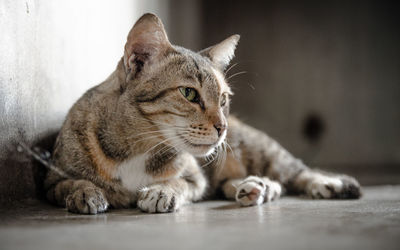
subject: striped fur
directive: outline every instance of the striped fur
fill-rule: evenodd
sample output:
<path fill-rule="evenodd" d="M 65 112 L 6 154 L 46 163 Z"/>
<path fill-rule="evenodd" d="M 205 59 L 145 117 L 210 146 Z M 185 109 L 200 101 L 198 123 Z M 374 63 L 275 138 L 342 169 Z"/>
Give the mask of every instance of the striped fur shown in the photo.
<path fill-rule="evenodd" d="M 129 33 L 124 54 L 115 71 L 102 83 L 86 92 L 70 109 L 56 142 L 52 161 L 72 178 L 66 179 L 50 171 L 45 182 L 48 199 L 72 212 L 93 214 L 106 211 L 109 207 L 118 208 L 136 206 L 146 212 L 171 212 L 188 202 L 199 200 L 220 190 L 226 198 L 236 198 L 243 205 L 253 205 L 272 200 L 280 195 L 280 184 L 290 191 L 309 194 L 314 197 L 331 198 L 353 198 L 359 196 L 359 184 L 348 176 L 330 177 L 312 171 L 265 134 L 244 124 L 229 114 L 229 100 L 232 92 L 224 77 L 223 71 L 229 63 L 239 38 L 235 35 L 212 47 L 198 53 L 170 44 L 161 21 L 153 14 L 145 14 L 137 22 Z M 180 87 L 193 88 L 199 93 L 195 103 L 187 100 L 180 91 Z M 255 175 L 256 182 L 248 182 L 247 175 Z M 242 187 L 237 191 L 233 184 Z M 233 149 L 225 151 L 228 144 Z"/>

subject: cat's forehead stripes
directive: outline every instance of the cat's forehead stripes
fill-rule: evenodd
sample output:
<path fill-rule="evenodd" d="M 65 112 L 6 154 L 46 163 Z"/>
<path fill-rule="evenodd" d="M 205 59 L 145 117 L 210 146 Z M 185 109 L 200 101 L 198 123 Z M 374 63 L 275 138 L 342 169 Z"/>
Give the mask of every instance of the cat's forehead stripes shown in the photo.
<path fill-rule="evenodd" d="M 173 60 L 176 66 L 179 61 L 181 71 L 184 72 L 183 77 L 191 82 L 195 86 L 201 87 L 203 93 L 202 97 L 206 102 L 219 103 L 220 95 L 225 92 L 231 93 L 229 88 L 225 81 L 222 73 L 215 69 L 209 59 L 205 58 L 198 54 L 187 50 L 182 48 L 178 48 L 178 53 L 174 55 L 180 57 Z"/>
<path fill-rule="evenodd" d="M 211 65 L 210 61 L 201 56 L 197 55 L 191 55 L 192 64 L 191 69 L 195 72 L 191 72 L 191 79 L 193 79 L 195 75 L 195 80 L 197 80 L 202 88 L 204 87 L 207 93 L 207 96 L 210 101 L 218 102 L 220 95 L 226 92 L 232 95 L 232 93 L 224 78 L 223 74 L 212 66 Z"/>
<path fill-rule="evenodd" d="M 201 88 L 202 87 L 204 79 L 204 77 L 202 73 L 201 74 L 199 66 L 198 64 L 194 58 L 192 58 L 193 63 L 195 68 L 197 71 L 195 74 L 197 80 L 200 84 Z"/>
<path fill-rule="evenodd" d="M 153 68 L 152 76 L 144 81 L 138 87 L 133 94 L 131 99 L 138 107 L 143 114 L 154 115 L 166 114 L 165 110 L 173 111 L 175 116 L 183 116 L 180 114 L 188 114 L 196 110 L 187 110 L 193 108 L 193 105 L 187 106 L 187 100 L 182 99 L 177 87 L 191 87 L 196 89 L 200 96 L 200 101 L 205 109 L 209 109 L 213 110 L 220 107 L 221 95 L 225 93 L 231 93 L 230 89 L 225 80 L 223 73 L 216 69 L 210 60 L 196 53 L 178 48 L 178 50 L 168 55 L 164 60 L 159 62 L 157 68 Z M 164 109 L 168 106 L 170 108 Z"/>

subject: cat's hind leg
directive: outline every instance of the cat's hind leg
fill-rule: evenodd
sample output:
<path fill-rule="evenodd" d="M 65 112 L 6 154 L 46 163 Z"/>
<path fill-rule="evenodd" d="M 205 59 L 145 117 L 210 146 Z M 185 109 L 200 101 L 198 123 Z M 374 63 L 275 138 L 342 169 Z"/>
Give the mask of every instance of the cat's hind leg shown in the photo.
<path fill-rule="evenodd" d="M 222 186 L 222 190 L 226 198 L 231 199 L 235 199 L 239 204 L 243 206 L 247 206 L 260 205 L 266 202 L 270 202 L 280 197 L 282 192 L 281 186 L 278 182 L 270 180 L 268 177 L 249 176 L 244 179 L 231 179 L 226 181 Z"/>
<path fill-rule="evenodd" d="M 295 192 L 304 193 L 313 198 L 336 199 L 358 199 L 361 195 L 361 189 L 359 184 L 355 178 L 345 175 L 336 175 L 316 170 L 306 169 L 300 173 L 294 181 L 292 188 Z"/>
<path fill-rule="evenodd" d="M 287 193 L 298 194 L 305 194 L 313 198 L 334 199 L 355 199 L 360 198 L 362 194 L 360 185 L 356 179 L 349 176 L 338 174 L 334 174 L 308 168 L 301 160 L 296 158 L 291 154 L 277 142 L 266 134 L 251 127 L 241 122 L 234 118 L 230 118 L 230 124 L 229 141 L 236 153 L 235 154 L 241 156 L 242 165 L 246 166 L 247 172 L 248 173 L 266 176 L 278 181 L 284 188 Z"/>

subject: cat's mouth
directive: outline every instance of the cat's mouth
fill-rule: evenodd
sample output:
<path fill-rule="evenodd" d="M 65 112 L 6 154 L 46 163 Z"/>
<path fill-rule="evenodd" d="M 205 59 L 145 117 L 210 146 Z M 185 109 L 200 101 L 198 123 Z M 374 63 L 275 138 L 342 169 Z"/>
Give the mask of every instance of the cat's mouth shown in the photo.
<path fill-rule="evenodd" d="M 190 142 L 190 141 L 182 136 L 183 135 L 178 134 L 179 138 L 182 140 L 187 144 L 193 147 L 213 147 L 217 146 L 218 143 L 217 142 L 209 144 L 205 143 L 206 144 L 198 144 Z"/>
<path fill-rule="evenodd" d="M 195 149 L 195 153 L 194 151 L 193 153 L 201 155 L 205 155 L 210 154 L 208 153 L 213 151 L 211 150 L 218 146 L 218 141 L 214 143 L 204 143 L 198 144 L 200 143 L 194 143 L 185 138 L 183 135 L 179 134 L 177 134 L 179 138 L 183 141 L 185 145 L 190 147 L 191 149 Z M 192 150 L 187 150 L 190 151 Z"/>

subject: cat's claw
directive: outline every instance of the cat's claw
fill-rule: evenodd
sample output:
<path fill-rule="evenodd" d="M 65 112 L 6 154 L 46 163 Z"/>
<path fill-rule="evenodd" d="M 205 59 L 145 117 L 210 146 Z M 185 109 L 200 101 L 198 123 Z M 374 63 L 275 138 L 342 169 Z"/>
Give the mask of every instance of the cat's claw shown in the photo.
<path fill-rule="evenodd" d="M 265 179 L 255 176 L 249 176 L 240 183 L 237 187 L 236 196 L 236 200 L 240 205 L 245 206 L 261 205 L 262 203 L 271 201 L 277 198 L 281 195 L 281 187 L 279 183 Z"/>
<path fill-rule="evenodd" d="M 163 187 L 159 185 L 155 185 L 150 187 L 146 187 L 140 190 L 139 193 L 137 205 L 142 211 L 150 213 L 160 213 L 173 212 L 177 210 L 180 206 L 182 202 L 180 196 L 170 189 L 166 187 Z"/>
<path fill-rule="evenodd" d="M 66 197 L 66 206 L 68 211 L 76 213 L 89 214 L 95 214 L 100 213 L 106 211 L 109 205 L 102 192 L 99 188 L 88 187 L 79 189 L 74 192 Z"/>

